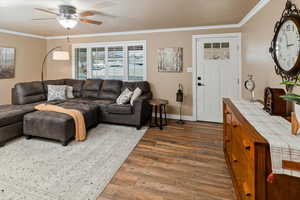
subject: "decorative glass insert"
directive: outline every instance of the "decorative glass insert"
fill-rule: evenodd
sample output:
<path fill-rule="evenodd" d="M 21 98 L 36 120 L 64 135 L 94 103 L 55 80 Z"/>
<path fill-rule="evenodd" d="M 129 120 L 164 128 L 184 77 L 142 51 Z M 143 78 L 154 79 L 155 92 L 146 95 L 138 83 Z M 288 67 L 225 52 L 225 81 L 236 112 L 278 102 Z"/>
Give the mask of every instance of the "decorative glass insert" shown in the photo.
<path fill-rule="evenodd" d="M 75 51 L 75 69 L 76 79 L 87 79 L 87 48 L 76 48 Z"/>
<path fill-rule="evenodd" d="M 110 79 L 123 80 L 124 76 L 124 54 L 123 47 L 109 47 L 108 50 L 108 63 L 107 74 L 107 78 Z"/>
<path fill-rule="evenodd" d="M 138 46 L 128 46 L 128 67 L 129 65 L 128 74 L 128 80 L 133 81 L 142 81 L 144 78 L 144 70 L 146 70 L 144 66 L 144 50 L 142 45 Z"/>
<path fill-rule="evenodd" d="M 223 60 L 230 59 L 230 46 L 229 42 L 226 42 L 222 43 L 204 43 L 204 59 L 207 60 Z"/>
<path fill-rule="evenodd" d="M 99 47 L 101 48 L 92 48 L 91 55 L 92 56 L 91 63 L 91 78 L 94 79 L 104 79 L 106 76 L 105 56 L 105 48 L 103 47 Z"/>

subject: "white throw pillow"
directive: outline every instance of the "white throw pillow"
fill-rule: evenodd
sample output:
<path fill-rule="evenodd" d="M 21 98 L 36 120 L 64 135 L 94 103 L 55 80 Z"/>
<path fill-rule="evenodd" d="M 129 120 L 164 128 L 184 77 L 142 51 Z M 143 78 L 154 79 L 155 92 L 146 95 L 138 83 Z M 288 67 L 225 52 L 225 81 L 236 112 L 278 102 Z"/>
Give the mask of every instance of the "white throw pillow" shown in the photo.
<path fill-rule="evenodd" d="M 73 99 L 74 98 L 73 91 L 73 87 L 71 86 L 66 86 L 66 97 L 69 99 Z"/>
<path fill-rule="evenodd" d="M 133 94 L 132 90 L 131 92 L 128 88 L 126 88 L 117 99 L 116 102 L 116 103 L 120 105 L 125 104 L 129 102 Z"/>
<path fill-rule="evenodd" d="M 47 99 L 48 101 L 59 100 L 66 100 L 66 86 L 64 85 L 48 85 L 48 99 Z"/>
<path fill-rule="evenodd" d="M 133 103 L 136 99 L 142 95 L 142 91 L 138 86 L 134 91 L 130 101 L 130 104 L 133 105 Z"/>

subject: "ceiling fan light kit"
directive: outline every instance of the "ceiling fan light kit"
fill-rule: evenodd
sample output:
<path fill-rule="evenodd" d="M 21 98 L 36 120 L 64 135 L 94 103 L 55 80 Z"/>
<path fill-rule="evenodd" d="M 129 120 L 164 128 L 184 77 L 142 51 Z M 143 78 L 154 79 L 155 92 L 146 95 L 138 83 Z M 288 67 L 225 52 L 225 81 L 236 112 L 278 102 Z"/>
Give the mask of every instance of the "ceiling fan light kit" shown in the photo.
<path fill-rule="evenodd" d="M 63 16 L 59 16 L 57 19 L 60 24 L 66 29 L 73 29 L 78 23 L 78 18 L 74 17 L 67 18 Z"/>
<path fill-rule="evenodd" d="M 36 8 L 36 10 L 48 13 L 48 14 L 52 14 L 57 16 L 56 18 L 59 23 L 66 29 L 72 29 L 80 22 L 89 24 L 100 25 L 103 23 L 101 21 L 97 21 L 84 18 L 85 17 L 92 16 L 100 13 L 96 13 L 93 11 L 86 11 L 79 13 L 77 13 L 77 11 L 75 7 L 68 5 L 60 5 L 58 11 L 58 13 L 52 11 L 52 10 L 40 8 Z M 36 20 L 49 20 L 49 18 L 45 18 L 43 19 L 33 19 Z"/>

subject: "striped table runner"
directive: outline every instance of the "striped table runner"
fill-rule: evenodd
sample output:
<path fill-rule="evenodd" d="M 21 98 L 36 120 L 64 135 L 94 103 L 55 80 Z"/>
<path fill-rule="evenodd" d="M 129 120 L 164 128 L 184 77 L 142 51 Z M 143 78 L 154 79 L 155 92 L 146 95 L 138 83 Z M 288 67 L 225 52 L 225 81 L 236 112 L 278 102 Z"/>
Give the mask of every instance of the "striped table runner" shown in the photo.
<path fill-rule="evenodd" d="M 300 172 L 291 170 L 283 169 L 282 166 L 282 162 L 283 160 L 296 162 L 300 162 L 300 136 L 295 136 L 291 134 L 291 125 L 288 121 L 281 117 L 277 116 L 272 116 L 263 110 L 263 105 L 259 103 L 253 103 L 245 100 L 237 99 L 230 99 L 235 106 L 240 112 L 256 130 L 259 133 L 267 140 L 270 146 L 270 150 L 272 166 L 272 170 L 274 174 L 283 174 L 293 176 L 300 177 Z"/>

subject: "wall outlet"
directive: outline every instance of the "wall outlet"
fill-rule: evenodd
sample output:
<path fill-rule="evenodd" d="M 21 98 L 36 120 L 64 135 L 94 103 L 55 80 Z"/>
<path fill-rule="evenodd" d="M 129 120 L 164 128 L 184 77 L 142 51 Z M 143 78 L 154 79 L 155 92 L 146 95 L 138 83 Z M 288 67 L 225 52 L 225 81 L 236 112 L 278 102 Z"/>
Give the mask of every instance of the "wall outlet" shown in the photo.
<path fill-rule="evenodd" d="M 193 71 L 192 67 L 188 67 L 187 70 L 187 72 L 192 73 Z"/>

